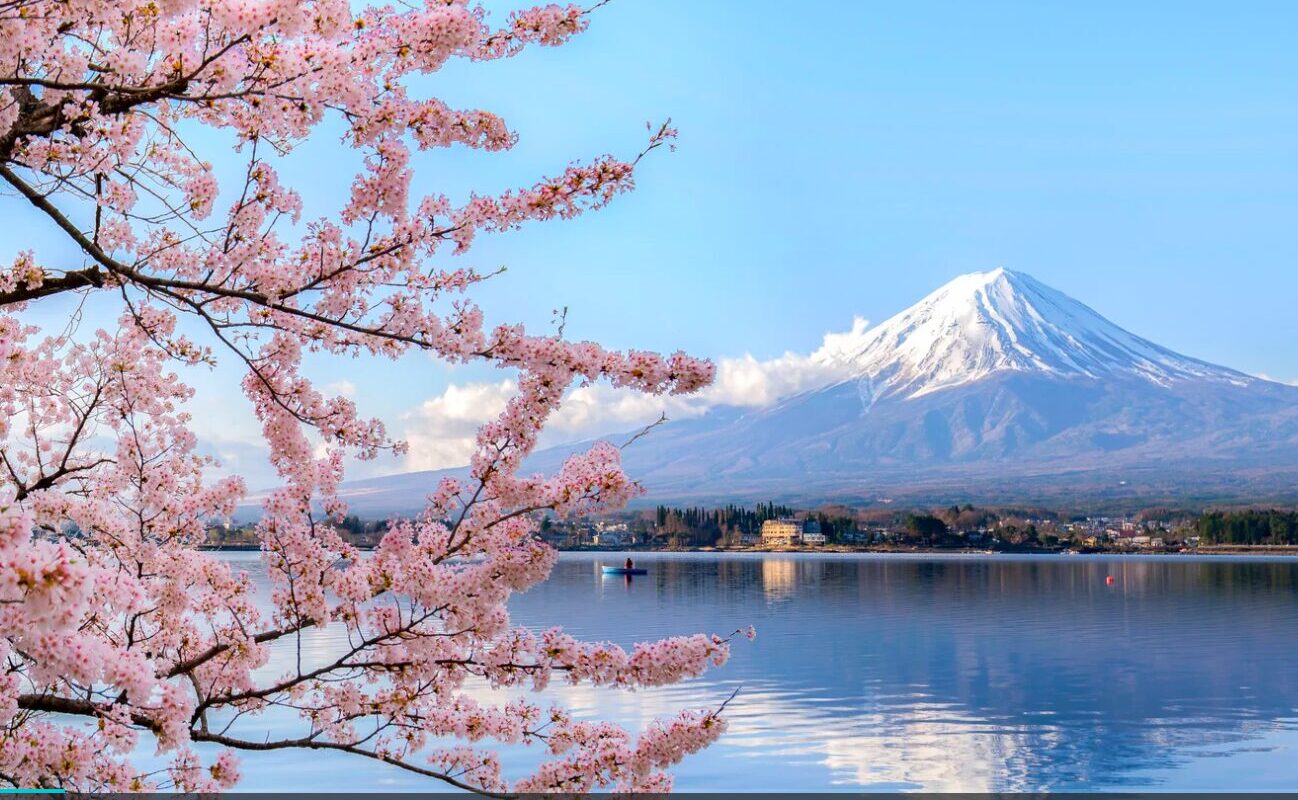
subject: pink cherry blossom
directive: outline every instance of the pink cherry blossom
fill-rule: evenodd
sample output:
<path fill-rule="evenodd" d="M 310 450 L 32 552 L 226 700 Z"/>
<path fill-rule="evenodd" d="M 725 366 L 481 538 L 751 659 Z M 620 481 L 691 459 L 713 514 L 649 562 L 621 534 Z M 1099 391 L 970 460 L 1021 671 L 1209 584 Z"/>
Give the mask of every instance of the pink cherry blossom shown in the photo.
<path fill-rule="evenodd" d="M 521 474 L 521 466 L 570 387 L 600 380 L 650 393 L 691 393 L 713 380 L 713 365 L 680 353 L 619 352 L 506 323 L 489 327 L 472 293 L 490 274 L 456 263 L 480 233 L 499 233 L 600 208 L 632 187 L 641 156 L 672 141 L 676 130 L 662 124 L 630 159 L 603 154 L 498 194 L 416 196 L 411 151 L 455 146 L 490 151 L 512 148 L 517 134 L 488 110 L 454 108 L 418 91 L 448 60 L 501 60 L 532 46 L 558 46 L 586 28 L 590 13 L 577 6 L 548 5 L 516 12 L 499 25 L 467 0 L 352 7 L 346 0 L 25 0 L 0 6 L 0 172 L 8 202 L 38 213 L 71 245 L 51 255 L 25 250 L 0 266 L 0 660 L 0 783 L 91 791 L 221 791 L 239 783 L 238 751 L 311 747 L 339 758 L 365 758 L 476 791 L 666 791 L 671 766 L 716 740 L 726 728 L 719 708 L 685 711 L 636 735 L 606 722 L 576 721 L 562 708 L 543 709 L 519 694 L 560 680 L 617 690 L 674 683 L 726 662 L 730 638 L 697 634 L 625 647 L 515 626 L 505 603 L 548 577 L 557 554 L 535 536 L 539 513 L 582 514 L 617 507 L 640 492 L 609 443 L 572 457 L 553 475 Z M 395 359 L 413 349 L 450 362 L 484 362 L 517 374 L 518 393 L 479 434 L 468 478 L 430 485 L 424 513 L 394 522 L 373 554 L 357 554 L 333 525 L 347 508 L 337 493 L 347 460 L 405 448 L 346 398 L 329 396 L 302 372 L 311 354 Z M 175 369 L 233 360 L 281 481 L 266 499 L 257 531 L 274 590 L 267 607 L 246 575 L 199 550 L 210 524 L 230 516 L 246 489 L 239 478 L 209 480 L 185 408 L 194 393 Z M 344 126 L 343 144 L 363 163 L 343 204 L 327 217 L 304 220 L 301 196 L 276 172 L 277 159 L 310 138 L 326 118 Z M 113 330 L 40 330 L 22 321 L 27 306 L 71 293 L 99 293 L 121 305 Z M 271 649 L 328 625 L 344 633 L 350 645 L 325 661 L 266 678 Z M 274 708 L 293 710 L 296 732 L 251 738 L 215 722 L 237 714 L 245 723 Z M 494 746 L 535 745 L 550 758 L 530 776 L 504 776 Z M 243 179 L 223 186 L 212 163 L 232 156 L 200 149 L 232 140 Z M 515 692 L 499 706 L 479 703 L 466 690 L 480 682 Z M 145 741 L 168 759 L 165 769 L 146 771 L 130 758 Z M 217 747 L 206 761 L 195 746 Z"/>

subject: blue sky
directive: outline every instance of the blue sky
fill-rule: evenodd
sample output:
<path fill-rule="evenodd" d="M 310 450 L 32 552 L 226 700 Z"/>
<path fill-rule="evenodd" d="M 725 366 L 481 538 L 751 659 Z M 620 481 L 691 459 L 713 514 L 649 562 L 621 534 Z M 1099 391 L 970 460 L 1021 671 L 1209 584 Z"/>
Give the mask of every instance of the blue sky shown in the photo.
<path fill-rule="evenodd" d="M 1188 353 L 1254 371 L 1298 377 L 1294 362 L 1298 175 L 1298 5 L 1154 4 L 778 3 L 616 1 L 598 12 L 589 34 L 566 48 L 448 74 L 456 99 L 502 110 L 524 137 L 517 152 L 496 161 L 505 178 L 610 147 L 623 152 L 635 146 L 641 120 L 671 115 L 682 131 L 679 150 L 648 162 L 637 193 L 602 213 L 567 225 L 542 226 L 479 251 L 516 269 L 499 290 L 520 316 L 540 297 L 572 307 L 571 330 L 628 345 L 678 346 L 716 355 L 811 348 L 827 328 L 845 327 L 854 313 L 879 321 L 958 273 L 1001 265 L 1025 271 L 1089 303 L 1122 325 Z"/>
<path fill-rule="evenodd" d="M 438 78 L 453 101 L 501 110 L 523 136 L 517 151 L 504 157 L 442 159 L 430 177 L 496 183 L 607 149 L 628 153 L 639 141 L 642 121 L 671 116 L 682 132 L 679 149 L 647 162 L 636 193 L 596 216 L 499 239 L 477 250 L 476 257 L 510 264 L 512 273 L 498 286 L 502 312 L 539 320 L 555 305 L 571 306 L 570 331 L 625 346 L 684 347 L 704 354 L 770 354 L 812 348 L 825 330 L 846 328 L 855 313 L 879 322 L 958 273 L 1000 265 L 1026 271 L 1092 305 L 1120 324 L 1178 350 L 1250 371 L 1296 378 L 1298 282 L 1298 7 L 1291 3 L 805 3 L 617 0 L 596 13 L 590 33 L 565 48 L 535 51 L 509 63 L 463 66 Z"/>
<path fill-rule="evenodd" d="M 879 323 L 959 273 L 1001 266 L 1023 271 L 1084 301 L 1123 327 L 1188 355 L 1287 380 L 1298 378 L 1298 269 L 1298 3 L 1265 3 L 721 2 L 717 0 L 616 0 L 595 12 L 589 32 L 563 48 L 535 49 L 504 63 L 451 65 L 426 85 L 455 106 L 487 108 L 503 115 L 522 139 L 505 155 L 443 151 L 418 158 L 416 187 L 458 195 L 519 185 L 605 151 L 631 155 L 645 139 L 644 122 L 670 117 L 682 133 L 676 153 L 655 152 L 642 168 L 637 191 L 594 215 L 481 240 L 465 263 L 510 269 L 480 297 L 492 320 L 546 325 L 555 307 L 569 306 L 568 334 L 621 347 L 684 349 L 705 356 L 770 358 L 815 350 L 826 332 L 848 329 L 857 315 Z M 448 370 L 419 355 L 396 364 L 320 362 L 317 373 L 324 382 L 350 382 L 364 411 L 398 420 L 451 387 L 508 377 L 472 369 Z M 343 203 L 353 170 L 327 132 L 285 164 L 285 178 L 303 187 L 308 215 L 329 213 Z M 198 375 L 200 416 L 226 412 L 233 389 L 225 366 L 215 375 Z M 0 241 L 6 253 L 53 239 L 15 215 Z"/>

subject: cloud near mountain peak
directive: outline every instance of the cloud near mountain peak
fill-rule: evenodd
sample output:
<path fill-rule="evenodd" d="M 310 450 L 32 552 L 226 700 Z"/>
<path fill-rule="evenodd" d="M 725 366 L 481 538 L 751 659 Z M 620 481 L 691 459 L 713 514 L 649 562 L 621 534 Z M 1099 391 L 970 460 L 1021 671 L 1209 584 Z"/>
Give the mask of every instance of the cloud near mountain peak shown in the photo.
<path fill-rule="evenodd" d="M 790 352 L 763 361 L 750 354 L 717 360 L 717 380 L 699 393 L 688 396 L 651 396 L 601 383 L 572 389 L 546 427 L 540 445 L 544 447 L 627 431 L 652 423 L 664 412 L 670 420 L 697 417 L 717 406 L 766 407 L 786 397 L 823 386 L 851 376 L 850 362 L 870 324 L 858 315 L 847 331 L 825 333 L 820 347 L 809 355 Z M 469 461 L 477 427 L 498 415 L 518 387 L 512 379 L 503 381 L 454 384 L 402 415 L 402 436 L 411 446 L 402 468 L 413 471 L 461 466 Z"/>

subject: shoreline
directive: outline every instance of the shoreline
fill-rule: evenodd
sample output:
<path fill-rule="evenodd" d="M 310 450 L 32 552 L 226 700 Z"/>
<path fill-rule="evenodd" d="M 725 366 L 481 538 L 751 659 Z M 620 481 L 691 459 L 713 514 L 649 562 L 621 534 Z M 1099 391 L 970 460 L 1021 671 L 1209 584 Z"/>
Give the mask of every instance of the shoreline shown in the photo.
<path fill-rule="evenodd" d="M 1298 557 L 1298 545 L 1265 545 L 1249 546 L 1225 545 L 1173 550 L 1159 549 L 1115 549 L 1076 551 L 1071 552 L 1065 549 L 1009 549 L 912 547 L 855 547 L 844 545 L 766 548 L 762 547 L 731 548 L 706 546 L 685 548 L 605 547 L 588 546 L 554 548 L 562 553 L 670 553 L 763 554 L 908 555 L 963 555 L 967 556 L 1028 555 L 1069 557 L 1102 556 L 1256 556 L 1261 555 Z M 260 544 L 231 544 L 227 545 L 199 545 L 197 549 L 206 552 L 260 552 Z M 361 552 L 372 552 L 375 547 L 356 547 Z"/>

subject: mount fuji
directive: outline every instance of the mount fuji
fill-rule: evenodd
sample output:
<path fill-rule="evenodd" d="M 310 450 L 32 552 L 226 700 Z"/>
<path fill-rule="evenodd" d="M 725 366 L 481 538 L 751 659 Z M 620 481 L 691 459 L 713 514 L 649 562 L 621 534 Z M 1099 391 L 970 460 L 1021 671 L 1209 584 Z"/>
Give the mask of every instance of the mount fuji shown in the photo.
<path fill-rule="evenodd" d="M 1234 371 L 1182 356 L 1123 330 L 1084 305 L 1022 273 L 999 269 L 959 276 L 915 305 L 862 335 L 858 352 L 843 355 L 855 369 L 868 405 L 890 396 L 908 399 L 975 383 L 998 374 L 1030 374 L 1060 378 L 1111 379 L 1115 377 L 1141 379 L 1165 388 L 1180 382 L 1206 381 L 1245 386 L 1257 380 Z"/>
<path fill-rule="evenodd" d="M 1125 331 L 1085 305 L 1023 273 L 998 269 L 960 276 L 877 327 L 858 331 L 833 355 L 848 378 L 756 410 L 720 406 L 699 417 L 669 422 L 624 450 L 624 466 L 648 489 L 648 499 L 705 502 L 756 499 L 856 502 L 909 499 L 1026 503 L 1094 499 L 1140 502 L 1234 499 L 1257 501 L 1298 496 L 1298 420 L 1298 389 L 1185 356 Z M 415 474 L 357 482 L 352 500 L 366 505 L 402 494 L 401 486 L 420 486 L 416 500 L 429 490 L 431 476 Z M 536 453 L 528 466 L 552 470 L 576 445 Z"/>

